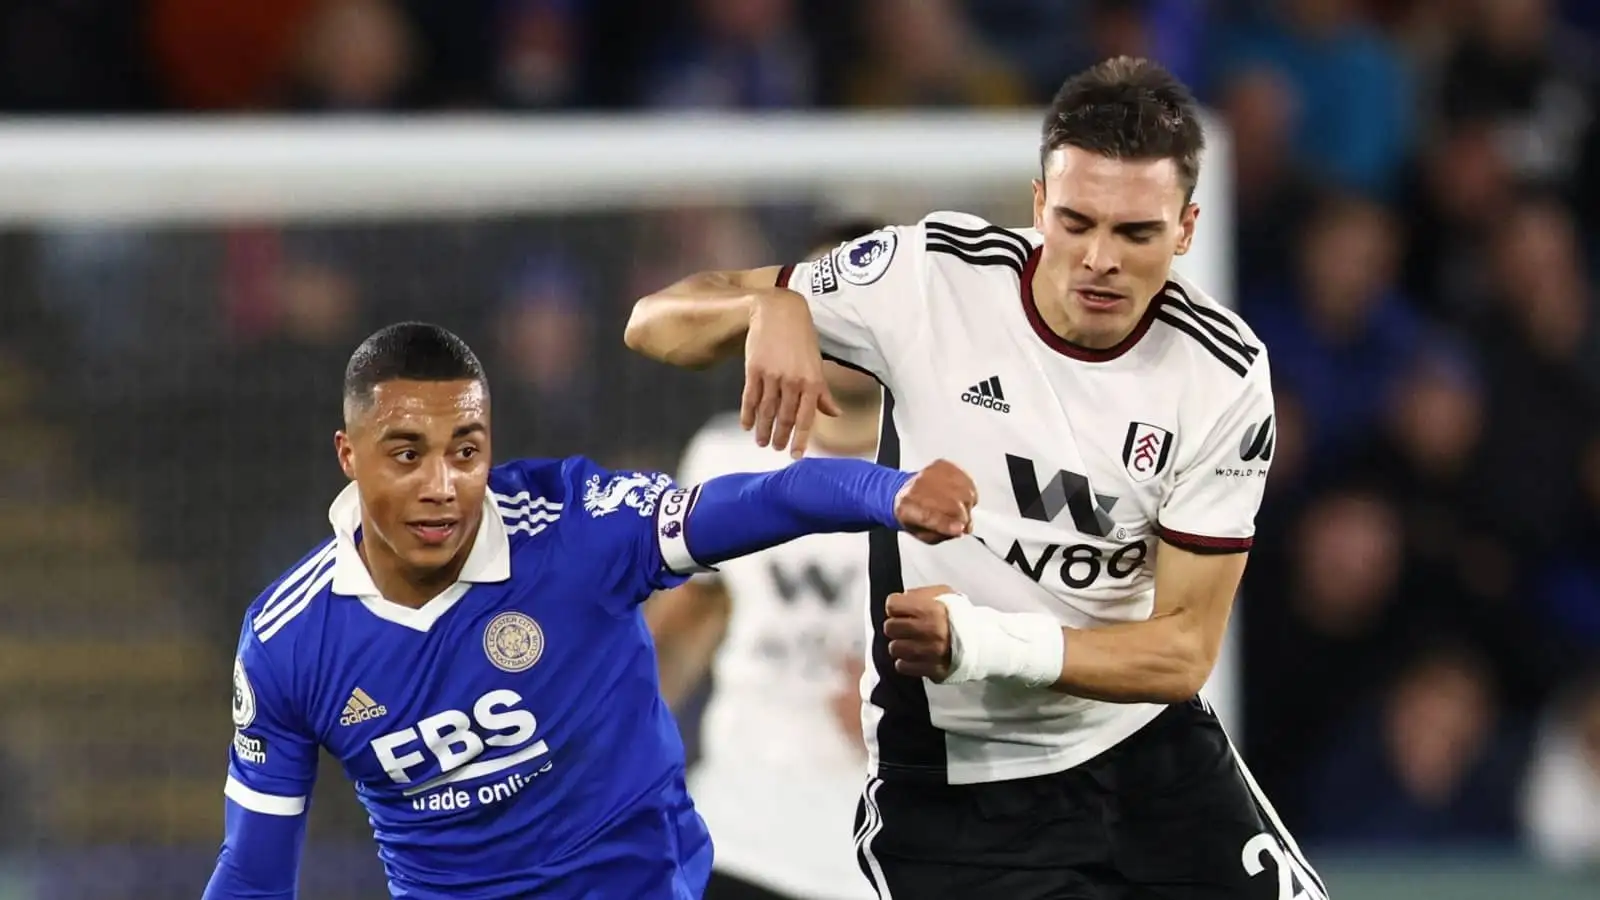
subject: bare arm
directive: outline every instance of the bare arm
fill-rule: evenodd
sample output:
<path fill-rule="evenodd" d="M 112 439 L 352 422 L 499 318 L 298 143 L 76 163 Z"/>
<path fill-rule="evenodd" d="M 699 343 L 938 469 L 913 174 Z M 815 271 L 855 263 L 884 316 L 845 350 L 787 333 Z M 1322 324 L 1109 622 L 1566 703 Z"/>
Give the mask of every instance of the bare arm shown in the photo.
<path fill-rule="evenodd" d="M 722 581 L 697 579 L 656 595 L 643 608 L 656 645 L 662 695 L 670 707 L 676 708 L 694 689 L 705 675 L 723 638 L 731 612 L 731 599 Z"/>
<path fill-rule="evenodd" d="M 1064 629 L 1065 655 L 1059 679 L 1051 686 L 1053 691 L 1110 702 L 1181 702 L 1195 696 L 1210 676 L 1220 651 L 1235 596 L 1246 565 L 1247 553 L 1199 554 L 1162 542 L 1156 555 L 1155 610 L 1150 620 L 1091 629 Z"/>
<path fill-rule="evenodd" d="M 1194 697 L 1208 679 L 1217 658 L 1246 561 L 1246 553 L 1198 554 L 1162 541 L 1156 557 L 1155 611 L 1149 620 L 1088 629 L 1062 628 L 1051 615 L 1040 613 L 1006 613 L 973 604 L 946 585 L 923 587 L 889 597 L 884 628 L 897 671 L 950 683 L 966 683 L 991 678 L 1005 678 L 1075 696 L 1118 703 L 1175 703 Z"/>
<path fill-rule="evenodd" d="M 786 288 L 776 287 L 781 267 L 771 266 L 748 270 L 716 271 L 697 273 L 636 301 L 623 336 L 628 348 L 661 362 L 684 368 L 702 369 L 739 354 L 758 300 L 786 294 L 802 305 L 805 299 Z"/>
<path fill-rule="evenodd" d="M 762 269 L 699 273 L 637 301 L 623 336 L 627 347 L 646 356 L 682 368 L 702 369 L 746 350 L 746 380 L 741 402 L 741 423 L 746 430 L 754 429 L 757 446 L 788 447 L 794 459 L 803 456 L 816 412 L 834 416 L 840 413 L 824 379 L 818 338 L 808 302 L 800 293 L 776 285 L 783 267 L 767 267 Z"/>

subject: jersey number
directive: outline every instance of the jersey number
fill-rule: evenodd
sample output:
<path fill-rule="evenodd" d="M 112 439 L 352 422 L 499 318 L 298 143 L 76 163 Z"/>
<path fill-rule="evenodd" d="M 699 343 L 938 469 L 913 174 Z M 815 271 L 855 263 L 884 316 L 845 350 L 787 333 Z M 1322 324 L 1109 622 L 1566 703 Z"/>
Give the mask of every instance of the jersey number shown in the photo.
<path fill-rule="evenodd" d="M 1277 900 L 1328 900 L 1319 883 L 1306 870 L 1295 856 L 1286 852 L 1281 842 L 1272 834 L 1263 832 L 1250 839 L 1243 847 L 1241 860 L 1247 874 L 1253 877 L 1260 875 L 1267 870 L 1267 860 L 1271 860 L 1277 879 Z"/>

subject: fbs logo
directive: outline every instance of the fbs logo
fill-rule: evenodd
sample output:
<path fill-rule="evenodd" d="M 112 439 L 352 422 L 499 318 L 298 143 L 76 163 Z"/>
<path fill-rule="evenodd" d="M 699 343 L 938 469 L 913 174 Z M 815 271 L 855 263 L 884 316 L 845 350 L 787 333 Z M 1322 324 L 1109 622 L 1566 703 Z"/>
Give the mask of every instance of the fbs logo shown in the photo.
<path fill-rule="evenodd" d="M 1270 414 L 1261 422 L 1248 426 L 1242 438 L 1239 450 L 1241 460 L 1248 462 L 1258 459 L 1263 462 L 1271 462 L 1275 443 L 1274 417 Z"/>
<path fill-rule="evenodd" d="M 339 721 L 342 726 L 350 726 L 378 718 L 387 714 L 387 707 L 377 703 L 362 688 L 355 688 L 345 706 Z"/>

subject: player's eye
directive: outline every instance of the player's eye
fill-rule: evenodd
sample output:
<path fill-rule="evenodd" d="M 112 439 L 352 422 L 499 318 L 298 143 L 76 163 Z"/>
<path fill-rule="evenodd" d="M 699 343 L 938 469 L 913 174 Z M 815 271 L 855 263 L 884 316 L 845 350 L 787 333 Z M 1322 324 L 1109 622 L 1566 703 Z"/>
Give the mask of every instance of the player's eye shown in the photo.
<path fill-rule="evenodd" d="M 480 451 L 474 446 L 469 445 L 461 447 L 457 452 L 461 459 L 466 460 L 474 458 Z"/>
<path fill-rule="evenodd" d="M 420 454 L 414 449 L 407 448 L 395 452 L 392 456 L 398 461 L 407 464 L 413 463 L 420 459 Z"/>

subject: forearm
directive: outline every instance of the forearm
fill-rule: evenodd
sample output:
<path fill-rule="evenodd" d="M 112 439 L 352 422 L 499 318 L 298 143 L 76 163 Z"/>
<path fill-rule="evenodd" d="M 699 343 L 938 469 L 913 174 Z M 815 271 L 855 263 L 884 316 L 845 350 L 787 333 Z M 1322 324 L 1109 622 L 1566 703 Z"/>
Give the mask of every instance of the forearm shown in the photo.
<path fill-rule="evenodd" d="M 250 811 L 229 800 L 226 805 L 225 818 L 226 835 L 213 873 L 203 895 L 203 900 L 296 900 L 300 850 L 305 830 L 305 815 L 275 816 Z"/>
<path fill-rule="evenodd" d="M 1214 653 L 1206 654 L 1199 630 L 1182 613 L 1155 617 L 1144 622 L 1121 623 L 1094 629 L 1064 629 L 1065 652 L 1060 677 L 1050 688 L 1055 691 L 1084 698 L 1119 703 L 1173 703 L 1186 701 L 1197 693 L 1209 676 Z"/>
<path fill-rule="evenodd" d="M 861 532 L 876 527 L 899 528 L 894 509 L 897 493 L 912 478 L 911 474 L 852 459 L 803 459 L 772 473 L 728 475 L 709 480 L 698 489 L 698 496 L 686 519 L 684 539 L 690 556 L 702 566 L 713 565 L 814 533 Z"/>
<path fill-rule="evenodd" d="M 1118 624 L 1092 629 L 1063 628 L 1052 616 L 1042 613 L 1010 613 L 974 605 L 962 595 L 941 596 L 949 613 L 951 682 L 960 684 L 994 677 L 1089 699 L 1121 703 L 1178 703 L 1194 695 L 1208 676 L 1214 653 L 1208 655 L 1198 630 L 1183 613 L 1162 615 L 1143 622 Z"/>
<path fill-rule="evenodd" d="M 636 302 L 623 336 L 628 348 L 664 363 L 685 368 L 702 368 L 739 355 L 756 302 L 755 289 L 774 290 L 777 268 L 741 272 L 711 272 L 695 274 Z"/>

